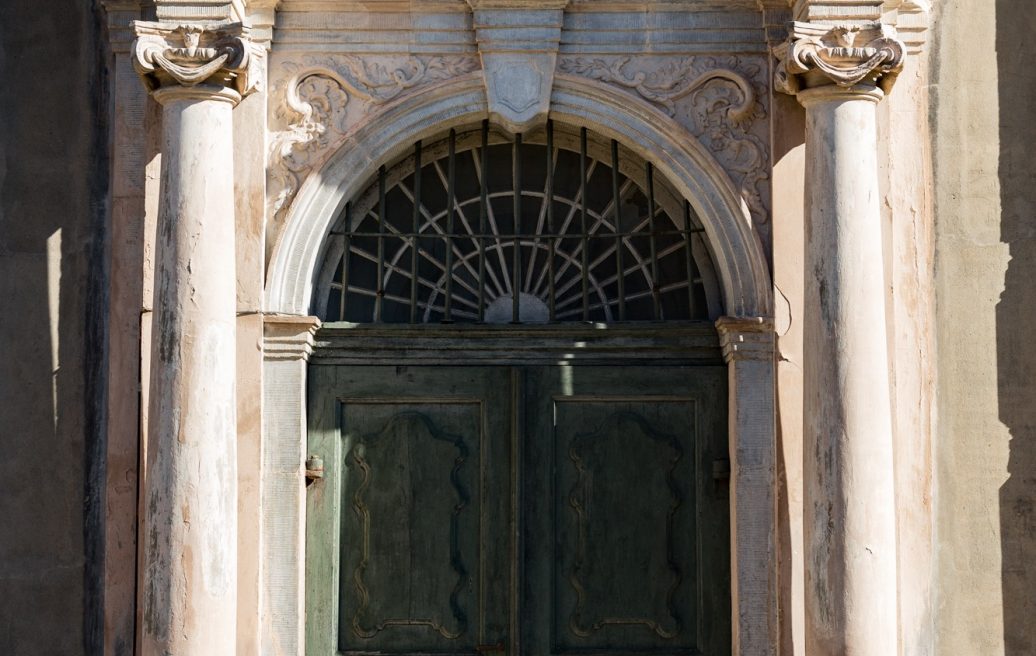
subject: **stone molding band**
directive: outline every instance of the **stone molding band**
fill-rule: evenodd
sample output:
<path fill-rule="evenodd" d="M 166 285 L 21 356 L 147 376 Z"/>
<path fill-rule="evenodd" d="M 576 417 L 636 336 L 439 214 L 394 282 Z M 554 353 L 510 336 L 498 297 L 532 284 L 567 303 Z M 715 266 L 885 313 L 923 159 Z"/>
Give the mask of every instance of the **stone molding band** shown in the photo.
<path fill-rule="evenodd" d="M 833 84 L 846 89 L 862 86 L 876 86 L 888 93 L 904 64 L 906 48 L 903 43 L 887 35 L 885 26 L 879 23 L 867 25 L 819 25 L 793 21 L 789 31 L 789 40 L 775 49 L 774 53 L 779 61 L 775 76 L 776 88 L 793 96 L 804 90 Z"/>
<path fill-rule="evenodd" d="M 252 91 L 258 80 L 251 70 L 257 58 L 249 34 L 249 28 L 240 23 L 232 23 L 215 26 L 139 21 L 133 21 L 133 29 L 137 37 L 132 47 L 134 67 L 149 90 L 157 93 L 169 89 L 194 89 L 199 99 L 207 98 L 212 91 L 236 104 L 241 97 Z M 223 94 L 222 89 L 233 91 L 233 95 Z"/>

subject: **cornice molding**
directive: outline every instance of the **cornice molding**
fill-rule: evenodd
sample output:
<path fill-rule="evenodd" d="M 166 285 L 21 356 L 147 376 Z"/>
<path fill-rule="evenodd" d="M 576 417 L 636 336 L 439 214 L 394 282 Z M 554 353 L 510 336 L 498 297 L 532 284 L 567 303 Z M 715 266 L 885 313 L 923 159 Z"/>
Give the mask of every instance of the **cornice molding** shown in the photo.
<path fill-rule="evenodd" d="M 886 13 L 884 22 L 895 26 L 897 38 L 903 41 L 907 48 L 909 54 L 919 54 L 923 51 L 928 39 L 928 33 L 931 22 L 931 0 L 887 0 L 885 6 Z"/>
<path fill-rule="evenodd" d="M 884 0 L 788 0 L 793 8 L 793 20 L 831 26 L 841 24 L 872 24 L 881 20 Z"/>
<path fill-rule="evenodd" d="M 768 362 L 773 360 L 775 345 L 774 321 L 770 318 L 764 317 L 721 317 L 716 324 L 725 361 L 729 363 L 737 361 L 757 361 Z"/>
<path fill-rule="evenodd" d="M 134 66 L 149 90 L 202 87 L 228 89 L 242 96 L 252 91 L 260 76 L 254 70 L 261 59 L 254 55 L 248 28 L 239 22 L 213 26 L 156 22 L 134 21 L 133 26 L 137 38 L 133 46 Z"/>
<path fill-rule="evenodd" d="M 568 5 L 571 0 L 467 0 L 473 11 L 496 9 L 541 10 L 564 10 Z"/>
<path fill-rule="evenodd" d="M 113 52 L 123 54 L 130 52 L 135 36 L 132 26 L 133 20 L 141 18 L 142 12 L 142 5 L 140 0 L 101 0 L 101 6 L 105 13 L 108 41 Z"/>
<path fill-rule="evenodd" d="M 833 25 L 796 22 L 791 24 L 789 40 L 775 49 L 774 53 L 780 62 L 776 72 L 776 85 L 779 90 L 794 95 L 803 90 L 833 84 L 846 89 L 859 85 L 880 87 L 887 94 L 903 66 L 905 55 L 905 45 L 888 34 L 885 26 L 880 23 L 861 25 L 848 23 Z"/>
<path fill-rule="evenodd" d="M 161 22 L 194 23 L 226 23 L 234 21 L 241 21 L 244 7 L 242 0 L 153 0 L 155 18 Z"/>

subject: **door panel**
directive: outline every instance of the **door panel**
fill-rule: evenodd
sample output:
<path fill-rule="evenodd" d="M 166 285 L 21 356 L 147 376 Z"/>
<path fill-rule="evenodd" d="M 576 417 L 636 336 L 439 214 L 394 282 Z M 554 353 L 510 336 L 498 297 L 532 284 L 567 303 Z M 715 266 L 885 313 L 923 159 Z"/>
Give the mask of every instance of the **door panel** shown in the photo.
<path fill-rule="evenodd" d="M 555 450 L 554 542 L 557 546 L 553 583 L 555 592 L 554 625 L 560 628 L 557 645 L 563 649 L 621 645 L 627 649 L 696 646 L 695 625 L 686 625 L 683 616 L 695 617 L 694 585 L 683 573 L 695 571 L 694 534 L 694 471 L 694 400 L 632 402 L 620 397 L 613 399 L 557 400 L 553 435 Z"/>
<path fill-rule="evenodd" d="M 312 389 L 311 448 L 332 449 L 332 458 L 325 457 L 325 478 L 310 490 L 308 563 L 338 561 L 330 581 L 313 568 L 307 572 L 307 592 L 317 596 L 306 604 L 328 626 L 307 621 L 307 654 L 326 654 L 359 652 L 473 654 L 480 645 L 506 641 L 513 596 L 506 564 L 513 559 L 510 482 L 511 426 L 510 371 L 473 368 L 315 367 L 316 378 L 324 383 Z M 313 525 L 332 519 L 337 525 L 330 537 Z"/>
<path fill-rule="evenodd" d="M 523 640 L 529 654 L 556 654 L 589 651 L 620 654 L 659 653 L 729 654 L 729 523 L 726 485 L 711 478 L 713 460 L 726 458 L 724 370 L 720 368 L 680 368 L 578 367 L 541 368 L 529 372 L 525 393 L 528 421 L 523 477 L 526 532 Z"/>
<path fill-rule="evenodd" d="M 726 481 L 713 479 L 713 462 L 727 458 L 725 369 L 721 367 L 443 367 L 315 366 L 311 368 L 310 450 L 325 458 L 325 477 L 309 488 L 307 531 L 307 653 L 472 654 L 500 649 L 513 654 L 729 654 L 729 529 Z"/>
<path fill-rule="evenodd" d="M 471 581 L 478 560 L 479 456 L 481 451 L 480 406 L 477 402 L 425 403 L 371 403 L 345 401 L 342 411 L 343 454 L 345 459 L 341 612 L 344 648 L 400 651 L 417 648 L 440 651 L 458 644 L 473 647 L 468 618 L 478 601 Z"/>

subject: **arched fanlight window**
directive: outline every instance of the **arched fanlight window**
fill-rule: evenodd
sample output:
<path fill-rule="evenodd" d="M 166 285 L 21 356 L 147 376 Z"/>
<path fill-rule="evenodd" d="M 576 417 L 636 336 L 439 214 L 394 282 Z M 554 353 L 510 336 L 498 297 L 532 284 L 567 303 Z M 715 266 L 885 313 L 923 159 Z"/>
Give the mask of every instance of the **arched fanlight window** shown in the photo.
<path fill-rule="evenodd" d="M 643 160 L 613 140 L 605 140 L 584 129 L 571 132 L 549 122 L 545 129 L 511 138 L 485 124 L 480 128 L 416 144 L 411 154 L 389 167 L 383 167 L 365 191 L 348 203 L 332 230 L 318 284 L 315 312 L 324 320 L 360 323 L 509 323 L 659 321 L 714 319 L 721 314 L 719 289 L 704 232 L 689 204 Z"/>

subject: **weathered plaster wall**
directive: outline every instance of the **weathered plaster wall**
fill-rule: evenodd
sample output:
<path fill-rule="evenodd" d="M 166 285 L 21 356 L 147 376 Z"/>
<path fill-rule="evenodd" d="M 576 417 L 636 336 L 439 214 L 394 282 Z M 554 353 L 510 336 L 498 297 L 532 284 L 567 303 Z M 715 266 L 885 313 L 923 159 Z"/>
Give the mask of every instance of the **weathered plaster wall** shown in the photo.
<path fill-rule="evenodd" d="M 0 536 L 0 654 L 16 655 L 99 653 L 100 559 L 103 513 L 96 483 L 103 478 L 101 391 L 105 346 L 103 328 L 104 195 L 107 176 L 106 129 L 97 119 L 105 83 L 97 39 L 97 18 L 89 1 L 55 0 L 46 3 L 6 2 L 0 10 L 0 208 Z"/>
<path fill-rule="evenodd" d="M 940 4 L 933 55 L 934 139 L 936 198 L 937 329 L 939 414 L 935 448 L 936 470 L 935 654 L 1019 655 L 1036 653 L 1036 454 L 1036 182 L 1033 163 L 1036 131 L 1036 46 L 1031 38 L 1036 22 L 1031 0 L 946 0 Z"/>

